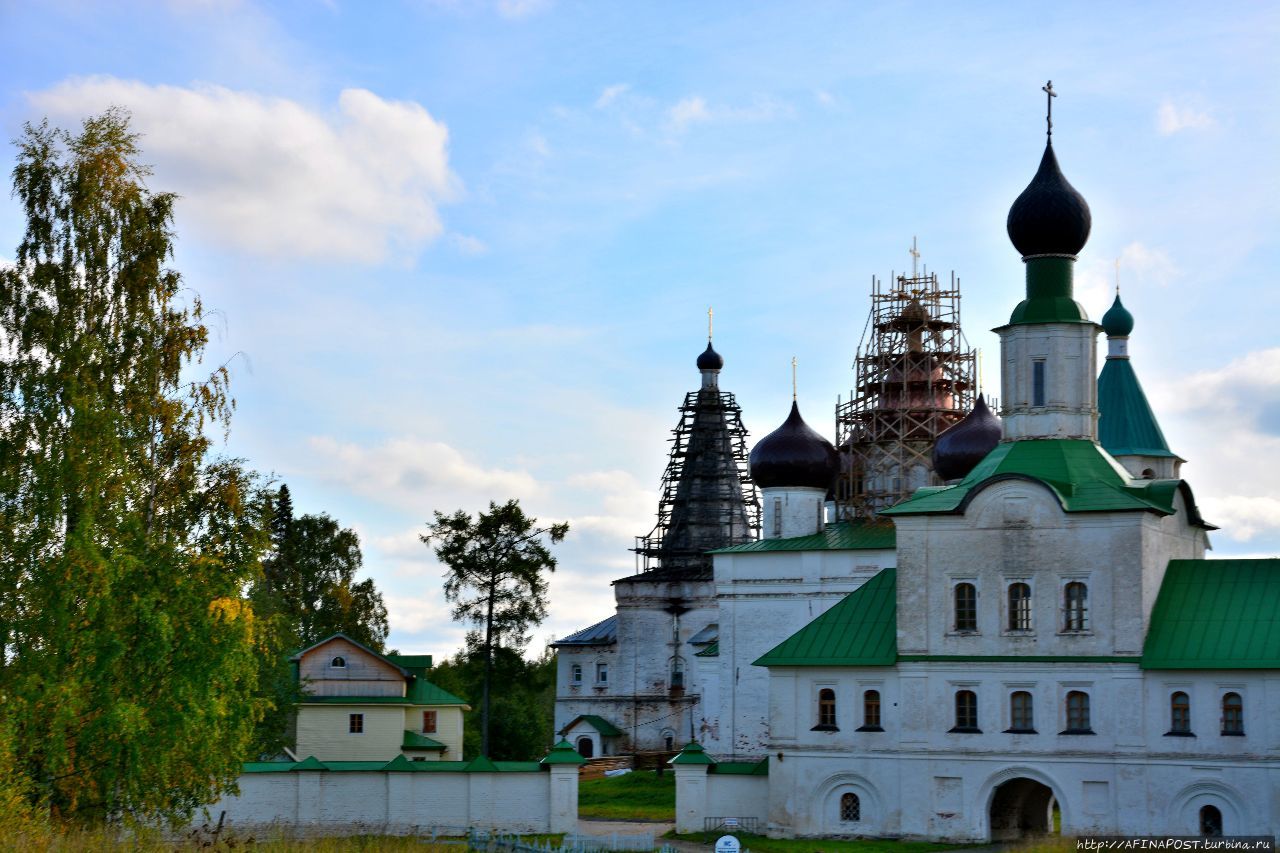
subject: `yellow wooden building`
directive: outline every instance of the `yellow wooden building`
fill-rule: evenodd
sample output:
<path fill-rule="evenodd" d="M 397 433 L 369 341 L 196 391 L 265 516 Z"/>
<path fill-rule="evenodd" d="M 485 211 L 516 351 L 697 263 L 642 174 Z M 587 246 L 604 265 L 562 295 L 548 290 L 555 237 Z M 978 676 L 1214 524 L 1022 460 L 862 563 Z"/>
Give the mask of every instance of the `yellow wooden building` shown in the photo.
<path fill-rule="evenodd" d="M 463 712 L 471 710 L 465 701 L 432 684 L 426 677 L 432 664 L 430 655 L 382 655 L 338 632 L 291 657 L 306 694 L 298 707 L 296 753 L 298 759 L 313 756 L 320 761 L 374 761 L 384 763 L 402 755 L 412 760 L 462 760 L 463 750 Z"/>

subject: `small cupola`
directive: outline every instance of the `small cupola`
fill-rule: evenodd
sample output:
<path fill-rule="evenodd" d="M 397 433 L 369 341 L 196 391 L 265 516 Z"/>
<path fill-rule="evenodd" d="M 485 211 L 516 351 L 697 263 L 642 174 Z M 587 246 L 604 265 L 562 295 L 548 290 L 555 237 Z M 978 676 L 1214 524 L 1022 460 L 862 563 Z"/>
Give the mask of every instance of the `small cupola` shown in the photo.
<path fill-rule="evenodd" d="M 698 369 L 702 371 L 720 371 L 724 365 L 724 359 L 719 353 L 715 351 L 709 339 L 706 349 L 698 356 L 696 364 Z"/>
<path fill-rule="evenodd" d="M 984 395 L 980 394 L 972 411 L 963 419 L 942 433 L 936 441 L 932 455 L 933 468 L 939 477 L 948 482 L 963 479 L 999 444 L 1003 433 L 1001 420 L 987 406 Z"/>
<path fill-rule="evenodd" d="M 829 441 L 806 424 L 799 411 L 797 402 L 793 401 L 789 416 L 780 427 L 757 442 L 750 455 L 750 471 L 753 482 L 763 491 L 763 538 L 787 538 L 815 534 L 823 528 L 825 500 L 838 472 L 839 461 L 836 450 Z"/>
<path fill-rule="evenodd" d="M 1101 319 L 1101 325 L 1107 337 L 1128 337 L 1132 332 L 1135 323 L 1133 315 L 1126 309 L 1121 300 L 1118 291 L 1112 305 L 1104 314 Z"/>

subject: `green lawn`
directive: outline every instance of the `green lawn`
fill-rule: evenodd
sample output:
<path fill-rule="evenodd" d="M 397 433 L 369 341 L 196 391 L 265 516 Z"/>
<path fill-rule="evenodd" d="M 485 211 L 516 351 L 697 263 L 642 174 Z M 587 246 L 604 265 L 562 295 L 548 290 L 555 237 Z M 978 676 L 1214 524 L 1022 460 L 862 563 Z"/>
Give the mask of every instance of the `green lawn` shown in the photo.
<path fill-rule="evenodd" d="M 675 814 L 675 780 L 673 772 L 667 771 L 659 778 L 654 771 L 637 771 L 617 777 L 582 780 L 579 786 L 579 817 L 621 820 L 673 821 Z"/>

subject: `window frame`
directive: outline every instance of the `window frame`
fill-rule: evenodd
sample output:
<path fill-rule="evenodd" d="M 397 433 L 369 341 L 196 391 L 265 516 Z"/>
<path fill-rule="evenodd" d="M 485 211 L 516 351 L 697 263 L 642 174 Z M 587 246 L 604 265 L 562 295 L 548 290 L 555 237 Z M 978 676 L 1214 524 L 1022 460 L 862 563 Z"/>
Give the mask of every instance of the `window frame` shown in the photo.
<path fill-rule="evenodd" d="M 878 688 L 868 688 L 863 690 L 862 697 L 863 703 L 862 716 L 863 724 L 855 731 L 876 732 L 884 731 L 882 722 L 883 700 L 881 692 Z"/>
<path fill-rule="evenodd" d="M 1009 715 L 1010 725 L 1005 733 L 1014 734 L 1038 734 L 1035 728 L 1034 695 L 1030 690 L 1024 689 L 1010 691 L 1009 698 Z M 1018 708 L 1021 697 L 1025 697 L 1025 708 Z"/>
<path fill-rule="evenodd" d="M 953 703 L 954 717 L 954 724 L 948 733 L 982 733 L 979 724 L 977 690 L 965 687 L 955 690 Z"/>
<path fill-rule="evenodd" d="M 1091 696 L 1085 689 L 1069 689 L 1064 698 L 1063 706 L 1066 724 L 1064 730 L 1059 733 L 1062 735 L 1093 735 L 1091 711 Z"/>
<path fill-rule="evenodd" d="M 1062 633 L 1073 634 L 1087 633 L 1089 629 L 1088 584 L 1086 580 L 1075 578 L 1066 581 L 1062 588 Z M 1072 593 L 1076 589 L 1083 591 L 1078 600 L 1073 599 Z"/>
<path fill-rule="evenodd" d="M 1224 736 L 1245 736 L 1244 717 L 1244 706 L 1242 693 L 1237 690 L 1230 690 L 1223 693 L 1219 703 L 1221 715 L 1220 722 L 1220 734 Z M 1236 702 L 1233 709 L 1234 727 L 1229 727 L 1228 712 L 1228 697 L 1235 697 Z"/>
<path fill-rule="evenodd" d="M 346 663 L 345 656 L 337 655 L 332 658 L 329 664 L 330 669 L 344 669 L 348 668 Z"/>
<path fill-rule="evenodd" d="M 862 822 L 860 798 L 857 793 L 850 791 L 842 792 L 839 802 L 839 819 L 841 823 L 853 823 Z"/>
<path fill-rule="evenodd" d="M 1169 693 L 1169 718 L 1170 724 L 1165 736 L 1184 737 L 1195 737 L 1191 725 L 1191 701 L 1189 693 L 1185 690 L 1180 689 Z"/>
<path fill-rule="evenodd" d="M 595 685 L 598 687 L 607 687 L 609 683 L 609 666 L 608 662 L 596 662 Z"/>
<path fill-rule="evenodd" d="M 433 734 L 438 733 L 439 719 L 437 710 L 423 710 L 422 731 L 425 734 Z M 430 722 L 430 727 L 427 726 Z"/>
<path fill-rule="evenodd" d="M 571 685 L 581 685 L 584 680 L 584 671 L 581 663 L 572 663 L 570 666 L 570 674 L 569 681 Z"/>
<path fill-rule="evenodd" d="M 978 597 L 976 583 L 970 580 L 959 580 L 952 585 L 952 632 L 958 634 L 978 634 L 977 601 Z M 968 601 L 962 603 L 961 594 L 962 589 L 966 590 Z M 962 623 L 962 613 L 968 618 Z"/>
<path fill-rule="evenodd" d="M 1026 634 L 1033 632 L 1033 591 L 1030 583 L 1025 580 L 1012 580 L 1007 583 L 1005 600 L 1007 608 L 1006 629 L 1008 633 Z M 1020 593 L 1025 589 L 1025 595 L 1020 595 L 1015 601 L 1015 592 Z"/>
<path fill-rule="evenodd" d="M 1032 358 L 1031 395 L 1030 405 L 1034 408 L 1045 408 L 1047 404 L 1047 359 L 1042 356 Z"/>
<path fill-rule="evenodd" d="M 833 685 L 818 685 L 816 700 L 816 724 L 810 731 L 839 731 L 838 722 L 838 709 L 836 692 Z"/>
<path fill-rule="evenodd" d="M 348 713 L 348 734 L 361 735 L 365 733 L 364 722 L 364 712 Z"/>

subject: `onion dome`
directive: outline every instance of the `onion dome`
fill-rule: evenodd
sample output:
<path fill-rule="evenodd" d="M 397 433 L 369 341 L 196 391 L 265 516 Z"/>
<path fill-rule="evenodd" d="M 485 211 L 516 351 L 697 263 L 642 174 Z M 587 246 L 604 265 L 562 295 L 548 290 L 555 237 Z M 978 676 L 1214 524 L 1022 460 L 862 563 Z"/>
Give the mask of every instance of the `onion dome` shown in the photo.
<path fill-rule="evenodd" d="M 1113 304 L 1101 319 L 1101 325 L 1107 337 L 1128 337 L 1134 328 L 1134 319 L 1131 313 L 1123 306 L 1118 291 Z"/>
<path fill-rule="evenodd" d="M 937 440 L 933 450 L 932 459 L 934 471 L 945 481 L 962 479 L 969 474 L 988 453 L 995 448 L 1002 438 L 1002 422 L 987 406 L 984 396 L 980 394 L 972 411 L 963 419 L 942 433 Z"/>
<path fill-rule="evenodd" d="M 1024 258 L 1046 255 L 1076 256 L 1086 243 L 1091 229 L 1091 214 L 1087 203 L 1081 194 L 1072 187 L 1060 169 L 1051 143 L 1046 148 L 1036 175 L 1010 208 L 1007 220 L 1007 231 L 1011 241 Z"/>
<path fill-rule="evenodd" d="M 698 356 L 696 364 L 699 370 L 721 370 L 724 365 L 724 358 L 717 352 L 713 348 L 709 339 L 706 350 Z"/>
<path fill-rule="evenodd" d="M 756 485 L 762 488 L 780 487 L 829 489 L 838 470 L 838 457 L 834 445 L 806 424 L 800 414 L 797 403 L 794 402 L 787 420 L 777 429 L 757 442 L 750 455 L 750 474 Z"/>

